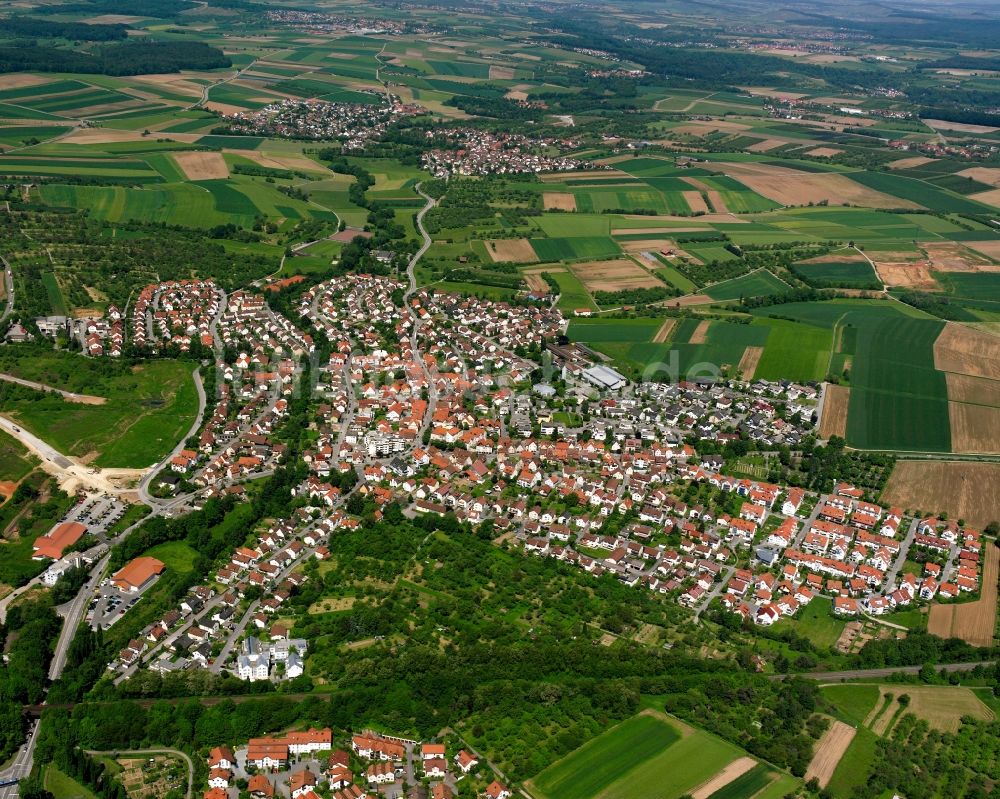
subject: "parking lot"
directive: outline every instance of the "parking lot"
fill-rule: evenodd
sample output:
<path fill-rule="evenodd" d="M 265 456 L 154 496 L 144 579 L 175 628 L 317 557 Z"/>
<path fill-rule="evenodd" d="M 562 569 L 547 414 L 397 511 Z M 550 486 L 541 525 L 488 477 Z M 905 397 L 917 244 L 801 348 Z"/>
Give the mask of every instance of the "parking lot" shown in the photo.
<path fill-rule="evenodd" d="M 119 500 L 103 494 L 89 494 L 80 502 L 72 508 L 63 521 L 78 522 L 86 526 L 90 535 L 98 542 L 105 542 L 107 538 L 107 530 L 123 516 L 127 509 L 127 505 Z"/>
<path fill-rule="evenodd" d="M 105 581 L 96 590 L 88 606 L 86 617 L 94 631 L 100 627 L 107 629 L 120 620 L 125 613 L 139 602 L 144 593 L 132 593 L 123 591 L 109 581 Z"/>

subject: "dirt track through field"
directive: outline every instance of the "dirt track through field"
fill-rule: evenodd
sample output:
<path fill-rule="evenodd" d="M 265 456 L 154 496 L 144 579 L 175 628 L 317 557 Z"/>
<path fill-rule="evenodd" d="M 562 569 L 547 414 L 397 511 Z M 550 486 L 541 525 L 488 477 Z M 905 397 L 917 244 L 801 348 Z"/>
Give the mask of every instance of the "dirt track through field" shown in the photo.
<path fill-rule="evenodd" d="M 832 436 L 838 436 L 842 438 L 846 436 L 847 417 L 850 399 L 850 387 L 828 384 L 826 388 L 826 395 L 824 399 L 822 415 L 820 422 L 819 436 L 823 439 L 828 439 Z"/>
<path fill-rule="evenodd" d="M 677 319 L 673 318 L 667 318 L 663 323 L 657 332 L 653 339 L 653 343 L 662 343 L 666 342 L 677 323 Z"/>
<path fill-rule="evenodd" d="M 744 351 L 743 355 L 738 366 L 738 372 L 743 379 L 752 379 L 764 350 L 762 346 L 747 346 Z"/>
<path fill-rule="evenodd" d="M 804 779 L 808 781 L 815 777 L 821 787 L 825 787 L 829 782 L 836 768 L 851 742 L 856 734 L 856 730 L 843 722 L 834 720 L 815 746 L 815 754 L 807 769 Z"/>
<path fill-rule="evenodd" d="M 215 152 L 203 152 L 193 151 L 173 153 L 173 158 L 189 180 L 223 179 L 229 177 L 229 171 L 221 153 Z"/>
<path fill-rule="evenodd" d="M 718 791 L 755 767 L 758 763 L 751 757 L 741 757 L 728 764 L 719 772 L 709 780 L 691 792 L 692 799 L 707 799 Z"/>
<path fill-rule="evenodd" d="M 997 583 L 1000 566 L 1000 551 L 994 543 L 986 546 L 986 558 L 982 576 L 980 598 L 974 602 L 947 605 L 935 604 L 931 606 L 928 621 L 928 632 L 943 638 L 957 637 L 974 646 L 987 647 L 992 646 L 995 628 L 997 604 Z"/>
<path fill-rule="evenodd" d="M 700 321 L 700 323 L 692 333 L 688 343 L 695 344 L 703 343 L 706 341 L 708 332 L 711 324 L 710 320 Z"/>

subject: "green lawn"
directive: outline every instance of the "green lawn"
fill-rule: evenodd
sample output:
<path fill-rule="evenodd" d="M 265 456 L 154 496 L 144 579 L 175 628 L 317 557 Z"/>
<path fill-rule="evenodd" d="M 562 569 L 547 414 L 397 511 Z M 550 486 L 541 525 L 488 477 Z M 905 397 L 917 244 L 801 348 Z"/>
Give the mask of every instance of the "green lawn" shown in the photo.
<path fill-rule="evenodd" d="M 45 766 L 44 777 L 44 787 L 57 799 L 98 799 L 95 793 L 64 773 L 52 762 Z"/>
<path fill-rule="evenodd" d="M 144 554 L 158 559 L 164 563 L 168 569 L 181 573 L 190 573 L 194 568 L 195 560 L 199 557 L 199 553 L 183 541 L 174 541 L 160 544 L 148 550 Z"/>
<path fill-rule="evenodd" d="M 845 620 L 836 618 L 831 615 L 831 601 L 824 597 L 816 597 L 807 605 L 799 610 L 793 618 L 779 620 L 778 626 L 791 627 L 795 632 L 808 638 L 816 647 L 823 649 L 833 646 L 836 642 L 846 624 Z"/>

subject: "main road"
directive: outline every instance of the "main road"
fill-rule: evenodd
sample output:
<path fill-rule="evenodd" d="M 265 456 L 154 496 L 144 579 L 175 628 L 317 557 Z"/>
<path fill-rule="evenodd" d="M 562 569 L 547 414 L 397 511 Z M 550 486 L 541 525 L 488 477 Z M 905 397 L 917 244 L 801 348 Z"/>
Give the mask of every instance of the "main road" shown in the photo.
<path fill-rule="evenodd" d="M 20 780 L 26 778 L 31 772 L 33 765 L 33 755 L 41 725 L 41 721 L 35 721 L 33 729 L 26 743 L 22 745 L 16 754 L 13 761 L 8 768 L 0 772 L 0 781 Z M 13 799 L 18 796 L 18 783 L 0 787 L 0 799 Z"/>
<path fill-rule="evenodd" d="M 408 302 L 417 290 L 417 282 L 415 272 L 416 265 L 431 246 L 432 240 L 425 228 L 423 221 L 427 212 L 437 205 L 437 201 L 423 191 L 422 184 L 418 183 L 414 189 L 427 200 L 426 205 L 416 214 L 416 226 L 423 239 L 423 244 L 410 260 L 407 267 L 408 287 L 403 300 L 405 309 L 412 319 L 411 337 L 411 352 L 413 357 L 417 359 L 427 382 L 428 390 L 428 408 L 425 414 L 423 423 L 415 438 L 411 449 L 422 444 L 423 436 L 433 420 L 437 402 L 437 392 L 432 375 L 419 351 L 419 330 L 423 322 Z"/>
<path fill-rule="evenodd" d="M 770 679 L 777 680 L 782 680 L 794 677 L 799 677 L 825 683 L 864 679 L 890 677 L 895 674 L 907 674 L 912 675 L 919 674 L 923 666 L 914 665 L 826 672 L 802 673 L 769 675 Z M 985 661 L 957 663 L 936 665 L 932 666 L 938 673 L 948 673 L 970 671 L 979 666 L 996 666 L 997 660 Z"/>

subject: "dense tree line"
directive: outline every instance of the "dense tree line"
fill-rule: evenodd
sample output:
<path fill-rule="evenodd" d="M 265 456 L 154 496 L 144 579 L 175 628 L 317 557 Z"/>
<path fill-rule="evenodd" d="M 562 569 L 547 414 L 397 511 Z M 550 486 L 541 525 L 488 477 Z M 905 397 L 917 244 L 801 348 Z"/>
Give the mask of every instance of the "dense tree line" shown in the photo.
<path fill-rule="evenodd" d="M 119 76 L 178 72 L 183 69 L 202 70 L 230 67 L 233 63 L 221 50 L 201 42 L 128 40 L 124 42 L 100 47 L 91 52 L 78 51 L 34 43 L 0 47 L 0 72 L 34 71 L 39 72 L 65 72 Z"/>
<path fill-rule="evenodd" d="M 198 3 L 191 0 L 82 0 L 78 2 L 70 2 L 61 4 L 41 5 L 33 9 L 33 13 L 40 15 L 77 13 L 94 15 L 109 14 L 124 14 L 169 19 L 177 16 L 183 12 L 197 7 Z"/>
<path fill-rule="evenodd" d="M 127 26 L 119 24 L 90 24 L 79 22 L 54 21 L 27 17 L 12 17 L 4 20 L 3 34 L 18 36 L 44 38 L 58 38 L 87 41 L 118 41 L 127 38 Z"/>
<path fill-rule="evenodd" d="M 63 624 L 53 609 L 51 597 L 18 602 L 8 609 L 6 621 L 0 628 L 0 638 L 5 644 L 5 668 L 0 671 L 0 762 L 5 761 L 24 741 L 26 728 L 21 706 L 25 704 L 35 704 L 43 701 L 48 681 L 48 670 L 55 642 Z"/>

